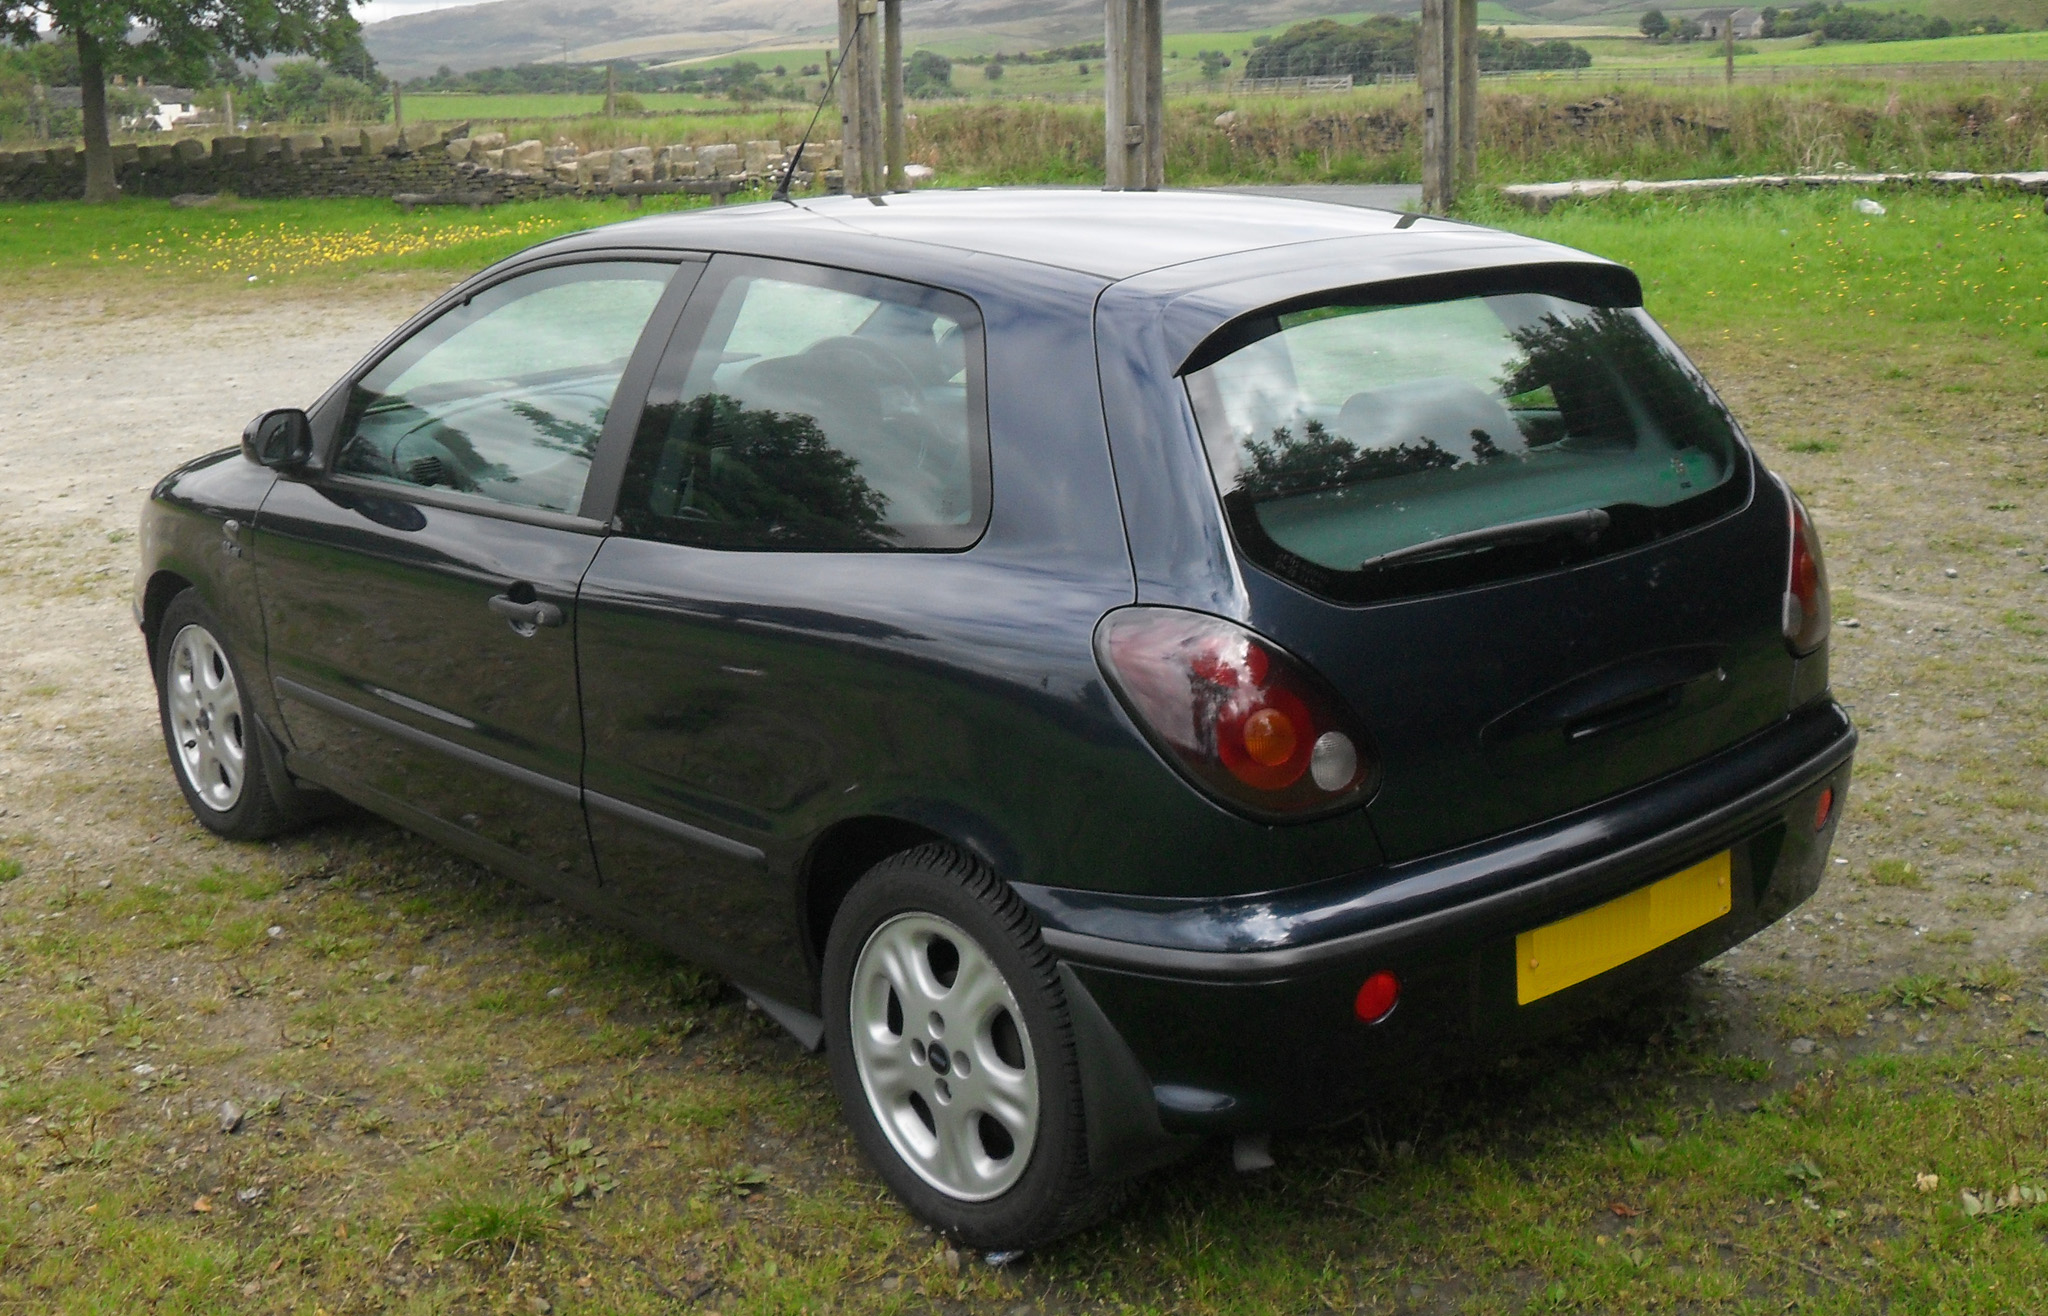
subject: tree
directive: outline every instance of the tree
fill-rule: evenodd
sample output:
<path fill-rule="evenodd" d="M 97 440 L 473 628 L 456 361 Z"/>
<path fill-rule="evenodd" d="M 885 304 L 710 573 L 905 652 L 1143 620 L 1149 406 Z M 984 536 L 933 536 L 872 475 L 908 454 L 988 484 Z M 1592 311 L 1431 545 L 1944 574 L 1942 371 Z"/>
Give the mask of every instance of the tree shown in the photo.
<path fill-rule="evenodd" d="M 1000 81 L 1006 72 L 1005 66 L 1001 60 L 997 59 L 984 66 L 984 77 L 991 82 Z"/>
<path fill-rule="evenodd" d="M 210 82 L 224 63 L 276 53 L 306 53 L 328 58 L 345 57 L 351 41 L 360 46 L 360 25 L 350 12 L 351 0 L 0 0 L 0 38 L 27 44 L 47 27 L 70 39 L 77 46 L 86 160 L 85 200 L 111 203 L 119 193 L 111 151 L 107 93 L 108 74 L 116 71 Z"/>
<path fill-rule="evenodd" d="M 1643 36 L 1653 41 L 1664 38 L 1670 33 L 1671 25 L 1667 17 L 1659 9 L 1651 9 L 1642 14 L 1639 24 L 1639 30 Z"/>
<path fill-rule="evenodd" d="M 263 118 L 305 123 L 339 120 L 382 119 L 389 108 L 384 95 L 372 84 L 344 75 L 313 61 L 287 61 L 277 65 L 273 82 L 251 88 L 245 103 Z"/>
<path fill-rule="evenodd" d="M 930 50 L 920 49 L 911 54 L 905 65 L 905 85 L 907 94 L 914 98 L 942 97 L 952 93 L 952 62 L 944 56 Z"/>

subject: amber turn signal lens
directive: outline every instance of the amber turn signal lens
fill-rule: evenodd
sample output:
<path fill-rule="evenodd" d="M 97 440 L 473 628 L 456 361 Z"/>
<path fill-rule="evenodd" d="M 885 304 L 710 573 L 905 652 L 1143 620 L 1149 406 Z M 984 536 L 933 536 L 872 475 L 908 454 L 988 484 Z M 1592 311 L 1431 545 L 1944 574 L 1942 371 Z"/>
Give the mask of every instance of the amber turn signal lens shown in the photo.
<path fill-rule="evenodd" d="M 1397 976 L 1389 971 L 1382 970 L 1374 973 L 1365 980 L 1355 998 L 1354 1007 L 1357 1017 L 1364 1023 L 1375 1024 L 1386 1018 L 1393 1010 L 1398 1002 L 1401 988 Z"/>
<path fill-rule="evenodd" d="M 1243 732 L 1246 751 L 1253 760 L 1267 767 L 1280 767 L 1295 755 L 1298 738 L 1291 720 L 1279 709 L 1267 708 L 1253 713 L 1245 722 Z"/>
<path fill-rule="evenodd" d="M 1821 793 L 1817 804 L 1814 819 L 1814 830 L 1818 832 L 1825 828 L 1831 816 L 1835 797 L 1832 787 L 1825 787 Z"/>

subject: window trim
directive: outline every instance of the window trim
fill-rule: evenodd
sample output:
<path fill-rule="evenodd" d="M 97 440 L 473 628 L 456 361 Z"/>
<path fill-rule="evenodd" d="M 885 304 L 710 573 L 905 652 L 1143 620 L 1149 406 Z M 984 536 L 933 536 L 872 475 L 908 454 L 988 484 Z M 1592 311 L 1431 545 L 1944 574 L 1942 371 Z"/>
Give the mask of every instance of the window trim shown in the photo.
<path fill-rule="evenodd" d="M 654 371 L 689 298 L 710 260 L 707 253 L 634 248 L 595 248 L 522 259 L 492 267 L 442 295 L 387 336 L 314 404 L 314 458 L 299 478 L 318 487 L 391 498 L 506 520 L 586 533 L 603 533 Z M 593 456 L 578 508 L 572 513 L 520 506 L 478 495 L 364 478 L 333 471 L 348 399 L 362 379 L 449 312 L 511 280 L 553 268 L 624 262 L 672 266 L 671 274 L 630 355 Z M 591 514 L 599 503 L 605 508 L 602 516 Z"/>
<path fill-rule="evenodd" d="M 637 540 L 708 552 L 751 553 L 965 553 L 982 541 L 992 521 L 994 498 L 989 411 L 986 317 L 980 304 L 966 293 L 939 285 L 809 261 L 736 253 L 715 253 L 693 291 L 670 337 L 657 357 L 618 462 L 617 478 L 610 480 L 601 509 L 587 495 L 581 514 L 604 519 L 611 531 Z M 631 534 L 625 530 L 616 509 L 631 451 L 638 441 L 641 415 L 653 399 L 679 391 L 709 333 L 724 291 L 738 279 L 760 276 L 883 300 L 903 300 L 887 295 L 890 289 L 925 293 L 943 314 L 947 306 L 972 312 L 960 322 L 967 339 L 967 420 L 974 515 L 959 544 L 880 546 L 870 548 L 734 546 L 698 544 Z"/>

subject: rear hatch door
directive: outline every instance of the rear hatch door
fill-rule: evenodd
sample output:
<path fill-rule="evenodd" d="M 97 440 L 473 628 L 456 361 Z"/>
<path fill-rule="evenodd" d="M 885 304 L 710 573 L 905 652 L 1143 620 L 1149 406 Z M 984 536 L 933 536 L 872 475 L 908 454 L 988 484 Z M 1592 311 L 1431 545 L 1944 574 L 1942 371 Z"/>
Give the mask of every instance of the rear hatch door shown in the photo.
<path fill-rule="evenodd" d="M 1142 506 L 1133 521 L 1133 549 L 1150 601 L 1178 601 L 1240 617 L 1308 661 L 1351 701 L 1371 730 L 1384 772 L 1371 811 L 1390 860 L 1430 853 L 1568 812 L 1679 769 L 1783 717 L 1793 669 L 1780 629 L 1789 539 L 1788 507 L 1704 382 L 1641 309 L 1633 277 L 1611 265 L 1544 263 L 1521 251 L 1494 271 L 1454 269 L 1318 292 L 1293 273 L 1285 298 L 1222 318 L 1176 365 L 1221 534 L 1147 535 Z M 1220 573 L 1168 565 L 1161 552 L 1198 565 L 1203 548 L 1230 555 Z M 1169 312 L 1152 323 L 1168 355 L 1177 329 Z M 1229 296 L 1206 289 L 1186 300 L 1228 307 Z"/>

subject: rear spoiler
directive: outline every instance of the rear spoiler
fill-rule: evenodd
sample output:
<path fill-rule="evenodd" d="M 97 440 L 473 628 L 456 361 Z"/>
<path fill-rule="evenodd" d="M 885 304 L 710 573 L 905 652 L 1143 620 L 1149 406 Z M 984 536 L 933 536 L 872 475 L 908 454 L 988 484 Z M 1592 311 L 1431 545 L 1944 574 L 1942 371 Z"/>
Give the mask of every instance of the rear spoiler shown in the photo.
<path fill-rule="evenodd" d="M 1279 330 L 1279 316 L 1295 311 L 1335 305 L 1386 306 L 1411 305 L 1487 295 L 1522 293 L 1554 294 L 1590 306 L 1633 307 L 1642 305 L 1641 287 L 1636 275 L 1623 266 L 1573 263 L 1536 264 L 1458 271 L 1325 289 L 1279 301 L 1227 322 L 1193 349 L 1175 372 L 1187 376 Z"/>
<path fill-rule="evenodd" d="M 1547 292 L 1594 306 L 1640 307 L 1643 288 L 1636 274 L 1625 266 L 1557 245 L 1484 229 L 1447 226 L 1299 243 L 1171 266 L 1123 281 L 1108 295 L 1128 307 L 1131 293 L 1155 306 L 1164 349 L 1179 376 L 1198 370 L 1270 332 L 1273 317 L 1290 311 L 1335 304 L 1396 305 L 1496 293 Z"/>

